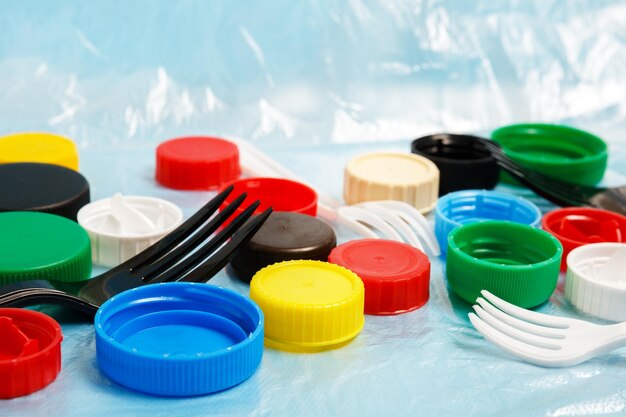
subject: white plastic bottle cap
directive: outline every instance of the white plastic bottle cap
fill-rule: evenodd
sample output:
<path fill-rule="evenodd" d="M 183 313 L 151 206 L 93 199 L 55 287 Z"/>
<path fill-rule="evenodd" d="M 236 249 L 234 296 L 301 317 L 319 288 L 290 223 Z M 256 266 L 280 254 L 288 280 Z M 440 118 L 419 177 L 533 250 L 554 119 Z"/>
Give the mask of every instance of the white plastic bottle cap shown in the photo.
<path fill-rule="evenodd" d="M 608 243 L 604 242 L 581 246 L 571 251 L 567 258 L 567 269 L 565 295 L 574 306 L 585 313 L 601 318 L 614 321 L 626 321 L 626 278 L 623 273 L 626 268 L 626 243 Z"/>
<path fill-rule="evenodd" d="M 367 201 L 390 200 L 405 201 L 424 213 L 433 209 L 438 198 L 439 178 L 439 171 L 435 164 L 426 158 L 416 155 L 400 153 L 377 153 L 363 154 L 351 160 L 346 166 L 344 176 L 344 198 L 347 204 L 354 204 Z"/>
<path fill-rule="evenodd" d="M 183 217 L 182 210 L 173 203 L 158 198 L 138 196 L 123 196 L 119 193 L 110 198 L 99 200 L 84 206 L 77 214 L 77 219 L 79 223 L 88 233 L 91 240 L 92 250 L 92 259 L 94 263 L 111 267 L 115 266 L 136 255 L 162 238 L 181 224 Z"/>

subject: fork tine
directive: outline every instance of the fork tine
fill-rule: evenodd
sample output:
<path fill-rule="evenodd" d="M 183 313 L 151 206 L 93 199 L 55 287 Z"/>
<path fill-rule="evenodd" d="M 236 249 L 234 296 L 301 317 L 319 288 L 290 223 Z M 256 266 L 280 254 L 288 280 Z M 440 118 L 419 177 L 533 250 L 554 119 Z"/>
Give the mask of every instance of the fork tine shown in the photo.
<path fill-rule="evenodd" d="M 165 269 L 157 270 L 158 275 L 152 277 L 146 275 L 144 281 L 148 283 L 165 282 L 174 281 L 182 277 L 197 265 L 208 257 L 228 239 L 233 233 L 236 230 L 250 218 L 261 202 L 256 201 L 249 206 L 216 235 L 204 243 L 196 250 L 183 260 L 165 271 Z M 188 250 L 187 254 L 192 252 Z"/>
<path fill-rule="evenodd" d="M 578 206 L 587 204 L 585 198 L 578 193 L 572 192 L 571 188 L 560 188 L 555 182 L 533 172 L 518 165 L 514 164 L 509 160 L 496 158 L 500 167 L 503 168 L 518 181 L 539 195 L 550 201 L 562 206 Z"/>
<path fill-rule="evenodd" d="M 471 322 L 478 332 L 486 339 L 496 346 L 505 351 L 528 362 L 538 365 L 545 366 L 556 366 L 554 361 L 560 359 L 558 350 L 545 349 L 523 343 L 508 336 L 491 327 L 487 324 L 474 313 L 469 313 L 468 316 Z"/>
<path fill-rule="evenodd" d="M 549 178 L 534 171 L 524 168 L 510 160 L 496 158 L 500 166 L 504 168 L 518 180 L 545 198 L 556 202 L 557 200 L 568 205 L 587 205 L 589 196 L 575 184 L 566 184 L 554 179 Z"/>
<path fill-rule="evenodd" d="M 556 350 L 560 349 L 560 346 L 555 342 L 557 340 L 535 335 L 534 334 L 522 331 L 498 319 L 482 308 L 478 305 L 474 305 L 473 308 L 479 318 L 492 327 L 504 334 L 518 341 L 542 348 Z"/>
<path fill-rule="evenodd" d="M 518 330 L 553 339 L 562 339 L 565 337 L 563 333 L 564 329 L 540 326 L 520 320 L 503 312 L 482 298 L 478 297 L 476 301 L 486 312 L 500 321 L 504 322 Z"/>
<path fill-rule="evenodd" d="M 505 313 L 524 321 L 530 322 L 539 325 L 563 329 L 568 328 L 570 319 L 562 317 L 551 316 L 527 310 L 509 303 L 497 297 L 486 290 L 481 291 L 482 296 L 495 306 Z"/>
<path fill-rule="evenodd" d="M 246 193 L 243 193 L 234 200 L 217 215 L 213 218 L 188 239 L 176 247 L 170 247 L 171 251 L 160 258 L 156 258 L 153 263 L 142 268 L 137 268 L 133 273 L 141 275 L 141 277 L 154 277 L 161 273 L 188 255 L 221 226 L 243 202 L 246 197 Z M 149 278 L 144 281 L 148 282 Z"/>
<path fill-rule="evenodd" d="M 480 142 L 498 163 L 503 168 L 525 185 L 530 188 L 543 197 L 560 205 L 589 205 L 588 199 L 602 189 L 594 187 L 567 183 L 559 180 L 550 178 L 518 163 L 505 154 L 503 150 L 495 143 L 485 139 L 480 140 Z"/>
<path fill-rule="evenodd" d="M 109 271 L 111 274 L 126 270 L 135 270 L 160 258 L 198 229 L 198 227 L 211 217 L 232 191 L 234 187 L 230 186 L 208 202 L 199 210 L 187 220 L 174 230 L 157 242 L 143 251 Z"/>
<path fill-rule="evenodd" d="M 272 209 L 268 208 L 263 212 L 255 217 L 238 230 L 229 241 L 216 253 L 183 278 L 177 281 L 196 282 L 205 282 L 212 277 L 227 264 L 234 254 L 236 250 L 249 241 L 272 213 Z"/>
<path fill-rule="evenodd" d="M 424 241 L 426 245 L 434 256 L 438 256 L 441 254 L 439 245 L 432 228 L 425 216 L 412 206 L 405 202 L 389 200 L 377 202 L 384 207 L 391 210 L 412 227 Z"/>
<path fill-rule="evenodd" d="M 355 222 L 364 223 L 376 229 L 387 239 L 403 242 L 403 240 L 399 233 L 385 221 L 384 221 L 378 216 L 374 215 L 363 208 L 355 205 L 356 206 L 346 206 L 338 209 L 339 214 L 350 221 Z"/>
<path fill-rule="evenodd" d="M 424 252 L 424 248 L 413 230 L 396 212 L 387 208 L 374 204 L 367 204 L 362 207 L 374 214 L 378 215 L 382 219 L 398 230 L 401 235 L 413 246 Z"/>

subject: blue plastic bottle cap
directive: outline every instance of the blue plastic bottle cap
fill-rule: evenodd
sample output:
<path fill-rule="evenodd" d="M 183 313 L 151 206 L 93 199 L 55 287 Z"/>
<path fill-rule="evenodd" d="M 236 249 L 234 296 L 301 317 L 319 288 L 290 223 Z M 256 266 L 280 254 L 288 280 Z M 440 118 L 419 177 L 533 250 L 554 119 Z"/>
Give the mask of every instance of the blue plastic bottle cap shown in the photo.
<path fill-rule="evenodd" d="M 96 345 L 97 360 L 102 371 L 117 383 L 141 392 L 162 396 L 189 396 L 207 394 L 231 388 L 249 378 L 259 366 L 263 351 L 263 315 L 259 307 L 247 297 L 230 290 L 206 284 L 186 283 L 164 283 L 131 289 L 111 298 L 98 311 L 95 317 Z"/>
<path fill-rule="evenodd" d="M 486 190 L 464 190 L 450 193 L 440 198 L 437 203 L 435 211 L 435 234 L 441 248 L 443 257 L 447 252 L 447 238 L 449 233 L 458 226 L 465 224 L 488 220 L 504 220 L 529 225 L 533 227 L 538 227 L 541 220 L 541 212 L 535 204 L 523 198 L 508 193 Z"/>

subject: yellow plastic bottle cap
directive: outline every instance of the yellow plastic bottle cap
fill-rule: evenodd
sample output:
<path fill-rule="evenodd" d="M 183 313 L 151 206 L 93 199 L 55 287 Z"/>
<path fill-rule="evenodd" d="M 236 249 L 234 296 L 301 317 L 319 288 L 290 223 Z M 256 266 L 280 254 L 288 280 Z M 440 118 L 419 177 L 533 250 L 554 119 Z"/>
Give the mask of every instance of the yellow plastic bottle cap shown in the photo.
<path fill-rule="evenodd" d="M 424 213 L 433 209 L 437 201 L 439 185 L 439 170 L 433 162 L 421 156 L 401 153 L 378 152 L 361 155 L 351 160 L 345 168 L 344 181 L 344 198 L 347 204 L 354 204 L 367 201 L 388 200 L 397 200 L 407 202 Z"/>
<path fill-rule="evenodd" d="M 59 135 L 41 132 L 30 132 L 28 133 L 17 133 L 0 137 L 0 163 L 30 162 L 45 163 L 63 166 L 78 171 L 78 153 L 76 145 L 69 139 Z"/>
<path fill-rule="evenodd" d="M 265 344 L 270 347 L 295 352 L 318 352 L 343 346 L 353 339 L 361 330 L 364 324 L 364 285 L 357 275 L 345 268 L 325 262 L 306 260 L 296 260 L 277 263 L 264 268 L 256 273 L 250 284 L 250 296 L 261 308 L 265 316 Z"/>

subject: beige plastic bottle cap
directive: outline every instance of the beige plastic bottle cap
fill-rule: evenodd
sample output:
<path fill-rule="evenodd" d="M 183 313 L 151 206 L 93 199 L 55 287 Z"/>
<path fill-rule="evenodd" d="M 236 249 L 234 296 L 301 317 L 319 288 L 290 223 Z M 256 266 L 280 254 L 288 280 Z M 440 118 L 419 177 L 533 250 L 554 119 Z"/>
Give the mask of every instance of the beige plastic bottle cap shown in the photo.
<path fill-rule="evenodd" d="M 347 204 L 354 204 L 367 201 L 388 200 L 395 200 L 407 202 L 424 213 L 433 209 L 438 198 L 439 178 L 439 171 L 435 164 L 426 158 L 416 155 L 401 153 L 377 152 L 358 156 L 350 161 L 345 168 L 344 181 L 344 198 Z"/>

